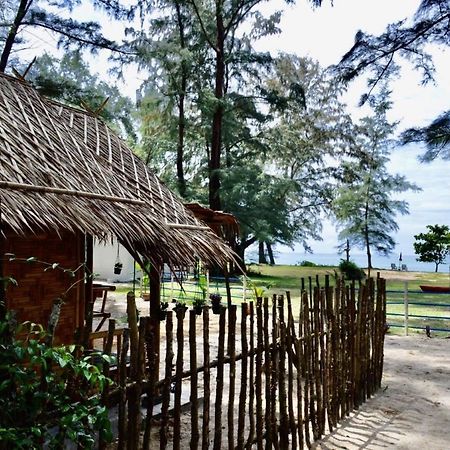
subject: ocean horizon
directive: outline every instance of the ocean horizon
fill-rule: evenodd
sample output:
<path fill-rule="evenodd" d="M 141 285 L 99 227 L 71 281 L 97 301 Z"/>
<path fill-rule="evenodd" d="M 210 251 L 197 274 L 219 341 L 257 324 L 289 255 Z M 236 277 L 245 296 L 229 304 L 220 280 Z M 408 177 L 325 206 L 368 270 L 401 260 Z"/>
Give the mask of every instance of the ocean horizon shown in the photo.
<path fill-rule="evenodd" d="M 343 258 L 345 260 L 345 255 L 334 253 L 317 253 L 291 252 L 274 252 L 276 265 L 300 265 L 302 261 L 310 261 L 317 265 L 328 266 L 337 266 Z M 406 265 L 408 271 L 435 272 L 435 263 L 429 263 L 419 262 L 416 255 L 402 255 L 399 261 L 400 254 L 393 254 L 387 257 L 376 255 L 372 255 L 372 264 L 374 268 L 381 269 L 391 269 L 391 264 L 395 264 L 397 268 L 402 265 Z M 367 257 L 363 254 L 351 254 L 349 259 L 360 267 L 367 268 Z M 257 252 L 250 252 L 247 258 L 248 262 L 258 262 L 258 257 Z M 449 271 L 448 263 L 440 264 L 438 272 L 445 273 Z"/>

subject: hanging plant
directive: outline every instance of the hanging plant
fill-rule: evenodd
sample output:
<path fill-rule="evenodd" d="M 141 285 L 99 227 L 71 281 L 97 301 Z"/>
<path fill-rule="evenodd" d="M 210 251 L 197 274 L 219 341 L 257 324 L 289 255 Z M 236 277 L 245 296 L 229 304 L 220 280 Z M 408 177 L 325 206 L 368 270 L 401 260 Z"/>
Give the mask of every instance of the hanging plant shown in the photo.
<path fill-rule="evenodd" d="M 159 319 L 161 321 L 165 320 L 167 316 L 167 311 L 169 304 L 168 302 L 160 302 Z"/>
<path fill-rule="evenodd" d="M 212 310 L 214 314 L 220 314 L 221 311 L 223 307 L 222 308 L 221 301 L 222 297 L 221 296 L 219 293 L 214 293 L 216 294 L 210 294 L 210 298 L 212 307 Z"/>
<path fill-rule="evenodd" d="M 204 298 L 195 298 L 193 302 L 193 309 L 196 313 L 197 315 L 201 315 L 203 308 L 206 304 L 206 302 Z"/>
<path fill-rule="evenodd" d="M 177 301 L 173 309 L 176 313 L 181 312 L 181 317 L 184 318 L 185 314 L 185 313 L 188 308 L 184 302 L 182 301 Z"/>
<path fill-rule="evenodd" d="M 123 265 L 120 260 L 120 245 L 118 242 L 117 247 L 117 252 L 116 261 L 114 267 L 114 274 L 118 275 L 121 274 L 122 269 Z"/>

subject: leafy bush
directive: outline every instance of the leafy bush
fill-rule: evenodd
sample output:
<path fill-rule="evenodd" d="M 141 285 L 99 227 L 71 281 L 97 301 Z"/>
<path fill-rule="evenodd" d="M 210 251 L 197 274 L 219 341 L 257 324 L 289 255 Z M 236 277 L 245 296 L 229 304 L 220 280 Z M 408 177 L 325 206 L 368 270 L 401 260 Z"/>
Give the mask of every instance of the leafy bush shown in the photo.
<path fill-rule="evenodd" d="M 347 280 L 361 280 L 365 278 L 365 273 L 363 269 L 362 269 L 353 262 L 351 261 L 341 260 L 340 264 L 339 265 L 339 269 L 340 271 Z"/>
<path fill-rule="evenodd" d="M 65 442 L 70 441 L 84 448 L 93 448 L 95 432 L 101 431 L 103 438 L 109 441 L 112 437 L 107 410 L 93 394 L 102 390 L 109 381 L 103 374 L 100 368 L 92 363 L 93 356 L 80 356 L 80 349 L 73 345 L 69 346 L 51 347 L 45 343 L 46 333 L 40 325 L 26 323 L 18 327 L 14 325 L 9 312 L 5 319 L 0 321 L 0 449 L 12 448 L 19 449 L 41 448 L 45 444 L 46 448 L 64 448 Z"/>
<path fill-rule="evenodd" d="M 304 260 L 299 263 L 299 266 L 304 267 L 315 267 L 318 265 L 313 262 L 306 260 Z"/>

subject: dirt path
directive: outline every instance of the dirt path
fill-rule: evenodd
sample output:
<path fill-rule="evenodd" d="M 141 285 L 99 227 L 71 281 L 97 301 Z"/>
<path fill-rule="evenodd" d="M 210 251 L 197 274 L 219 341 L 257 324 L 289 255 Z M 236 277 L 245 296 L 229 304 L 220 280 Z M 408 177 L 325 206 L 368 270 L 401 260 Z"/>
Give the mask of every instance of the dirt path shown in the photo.
<path fill-rule="evenodd" d="M 316 449 L 375 449 L 446 450 L 450 448 L 450 440 L 448 434 L 450 430 L 450 339 L 428 338 L 420 336 L 387 336 L 385 348 L 385 368 L 382 386 L 383 390 L 365 404 L 348 419 L 343 422 L 338 429 L 315 446 Z"/>

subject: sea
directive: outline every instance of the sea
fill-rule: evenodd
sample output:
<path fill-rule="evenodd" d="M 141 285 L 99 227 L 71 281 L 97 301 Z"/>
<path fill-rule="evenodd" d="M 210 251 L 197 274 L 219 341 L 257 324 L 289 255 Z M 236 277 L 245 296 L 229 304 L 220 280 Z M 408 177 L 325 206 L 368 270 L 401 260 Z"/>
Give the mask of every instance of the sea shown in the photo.
<path fill-rule="evenodd" d="M 317 265 L 332 266 L 337 266 L 341 260 L 346 257 L 343 255 L 328 253 L 281 252 L 274 252 L 276 264 L 283 265 L 300 265 L 302 261 L 310 261 Z M 408 271 L 435 272 L 435 263 L 429 263 L 419 262 L 416 255 L 401 255 L 401 261 L 399 254 L 393 254 L 388 257 L 376 255 L 372 255 L 372 267 L 380 269 L 391 269 L 391 265 L 395 264 L 396 268 L 401 267 L 405 265 Z M 363 268 L 367 267 L 367 257 L 363 254 L 350 254 L 350 260 L 359 266 Z M 249 262 L 257 262 L 257 252 L 249 252 L 246 258 Z M 439 266 L 439 272 L 449 272 L 449 265 L 446 263 Z"/>

